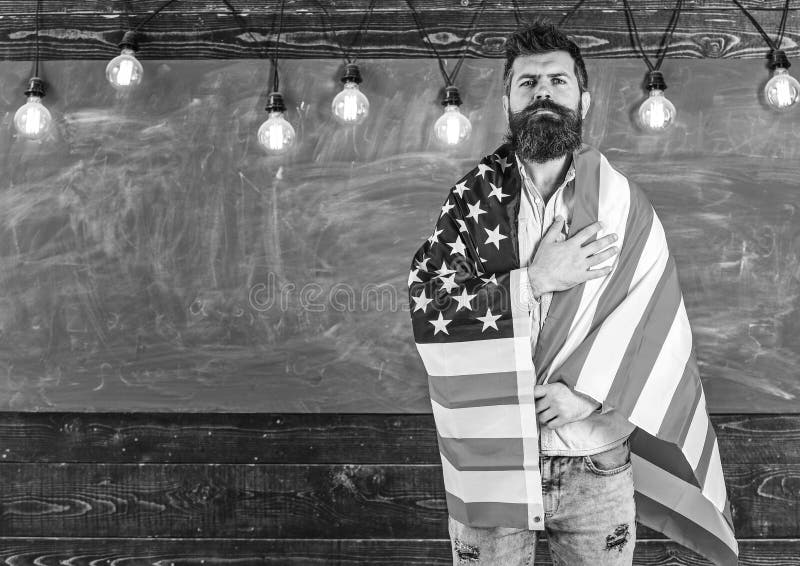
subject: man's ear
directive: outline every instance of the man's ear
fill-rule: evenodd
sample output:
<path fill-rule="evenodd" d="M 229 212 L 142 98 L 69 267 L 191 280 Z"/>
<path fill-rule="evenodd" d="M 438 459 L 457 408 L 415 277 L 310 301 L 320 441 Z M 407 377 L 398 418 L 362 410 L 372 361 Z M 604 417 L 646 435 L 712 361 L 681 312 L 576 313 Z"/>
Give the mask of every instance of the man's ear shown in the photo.
<path fill-rule="evenodd" d="M 585 91 L 581 94 L 582 110 L 582 119 L 585 119 L 588 113 L 591 101 L 591 96 L 589 91 Z"/>

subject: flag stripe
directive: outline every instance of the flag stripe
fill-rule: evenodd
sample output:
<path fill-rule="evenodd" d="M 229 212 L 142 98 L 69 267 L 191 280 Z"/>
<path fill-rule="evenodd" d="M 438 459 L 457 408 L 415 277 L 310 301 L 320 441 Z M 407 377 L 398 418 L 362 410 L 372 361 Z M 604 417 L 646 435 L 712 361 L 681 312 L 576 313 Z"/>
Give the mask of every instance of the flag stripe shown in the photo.
<path fill-rule="evenodd" d="M 701 485 L 690 465 L 686 461 L 679 446 L 660 439 L 651 435 L 642 429 L 638 428 L 630 436 L 631 452 L 660 468 L 666 470 L 683 481 L 693 485 L 699 489 Z"/>
<path fill-rule="evenodd" d="M 475 502 L 467 503 L 451 493 L 446 492 L 446 501 L 449 514 L 458 521 L 464 524 L 477 527 L 491 527 L 500 526 L 522 528 L 527 528 L 527 505 L 521 504 L 490 502 Z M 539 524 L 544 524 L 541 520 Z"/>
<path fill-rule="evenodd" d="M 686 363 L 679 383 L 673 396 L 661 425 L 658 436 L 681 445 L 684 439 L 683 434 L 686 428 L 687 415 L 692 415 L 699 400 L 702 388 L 696 363 Z"/>
<path fill-rule="evenodd" d="M 430 398 L 442 406 L 449 409 L 493 405 L 511 405 L 519 402 L 518 393 L 517 372 L 507 372 L 446 376 L 428 376 Z"/>
<path fill-rule="evenodd" d="M 543 381 L 549 374 L 551 366 L 558 353 L 563 347 L 572 323 L 578 311 L 584 287 L 584 283 L 561 292 L 554 292 L 547 316 L 544 322 L 536 348 L 534 359 L 539 382 Z M 575 163 L 575 174 L 573 216 L 570 231 L 574 233 L 594 222 L 598 218 L 600 165 L 599 153 L 582 151 Z"/>
<path fill-rule="evenodd" d="M 718 510 L 724 511 L 727 500 L 727 498 L 718 445 L 716 438 L 713 438 L 713 451 L 711 456 L 703 490 L 703 495 L 713 503 Z"/>
<path fill-rule="evenodd" d="M 737 555 L 738 549 L 734 550 L 713 534 L 698 524 L 688 520 L 679 513 L 641 493 L 635 492 L 635 501 L 637 520 L 641 523 L 662 532 L 690 549 L 703 555 L 714 562 L 718 566 L 735 566 L 739 564 Z"/>
<path fill-rule="evenodd" d="M 661 343 L 660 351 L 649 375 L 644 382 L 630 417 L 630 421 L 654 435 L 658 433 L 666 413 L 669 403 L 677 388 L 689 359 L 692 347 L 691 340 L 691 333 L 683 304 L 682 298 L 665 341 Z M 637 368 L 634 367 L 633 374 L 637 374 Z"/>
<path fill-rule="evenodd" d="M 444 376 L 508 372 L 517 371 L 514 338 L 501 338 L 476 341 L 440 343 L 417 343 L 417 349 L 429 375 Z"/>
<path fill-rule="evenodd" d="M 642 257 L 655 258 L 655 261 L 643 261 L 637 266 L 634 278 L 636 282 L 623 303 L 605 319 L 604 323 L 597 331 L 597 336 L 581 369 L 575 388 L 601 402 L 605 400 L 611 385 L 631 341 L 633 333 L 651 301 L 652 293 L 659 283 L 667 262 L 668 254 L 663 244 L 664 235 L 659 222 L 654 218 L 651 231 Z"/>
<path fill-rule="evenodd" d="M 706 413 L 706 407 L 704 394 L 701 390 L 701 394 L 696 407 L 684 442 L 682 445 L 682 450 L 689 464 L 693 470 L 696 470 L 701 457 L 708 429 L 708 417 Z"/>
<path fill-rule="evenodd" d="M 705 487 L 705 482 L 708 472 L 716 441 L 714 430 L 711 421 L 707 418 L 706 420 L 707 424 L 705 432 L 705 438 L 703 444 L 703 448 L 701 456 L 697 466 L 695 470 L 695 474 L 701 486 Z"/>
<path fill-rule="evenodd" d="M 441 456 L 445 489 L 465 502 L 497 502 L 525 504 L 528 500 L 527 493 L 525 488 L 526 482 L 524 475 L 532 473 L 538 476 L 538 471 L 527 472 L 519 469 L 513 470 L 458 471 L 445 457 Z M 541 485 L 540 477 L 537 483 Z"/>
<path fill-rule="evenodd" d="M 737 543 L 735 537 L 722 517 L 711 502 L 703 496 L 699 488 L 683 481 L 664 470 L 632 454 L 634 477 L 634 484 L 637 491 L 659 503 L 679 513 L 691 522 L 701 525 L 715 536 L 735 549 Z"/>
<path fill-rule="evenodd" d="M 523 460 L 523 444 L 521 438 L 454 438 L 442 437 L 437 433 L 437 437 L 440 454 L 448 460 L 454 468 L 461 471 L 470 470 L 505 470 L 520 469 L 520 464 Z"/>
<path fill-rule="evenodd" d="M 519 408 L 503 405 L 447 409 L 432 400 L 431 404 L 438 431 L 443 437 L 462 438 L 505 438 L 522 436 L 522 427 L 519 416 Z"/>

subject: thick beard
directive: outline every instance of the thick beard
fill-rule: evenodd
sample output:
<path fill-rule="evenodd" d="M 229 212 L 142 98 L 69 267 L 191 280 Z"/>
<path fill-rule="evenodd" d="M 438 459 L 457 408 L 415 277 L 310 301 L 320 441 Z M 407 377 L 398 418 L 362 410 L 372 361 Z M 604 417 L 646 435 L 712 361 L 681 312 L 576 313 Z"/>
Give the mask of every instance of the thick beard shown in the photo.
<path fill-rule="evenodd" d="M 579 102 L 579 107 L 577 112 L 547 99 L 543 99 L 534 102 L 524 109 L 513 113 L 509 109 L 508 114 L 509 129 L 504 140 L 525 160 L 542 163 L 559 158 L 580 148 L 582 141 L 582 101 Z M 558 117 L 547 114 L 535 116 L 534 112 L 539 109 L 552 110 Z"/>

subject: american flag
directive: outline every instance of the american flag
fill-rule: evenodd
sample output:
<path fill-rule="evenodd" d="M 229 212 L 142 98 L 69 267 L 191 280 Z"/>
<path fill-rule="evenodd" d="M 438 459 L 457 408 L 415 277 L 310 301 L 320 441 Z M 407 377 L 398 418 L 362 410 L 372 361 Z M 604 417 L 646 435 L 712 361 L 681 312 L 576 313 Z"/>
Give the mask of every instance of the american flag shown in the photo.
<path fill-rule="evenodd" d="M 669 253 L 663 228 L 644 192 L 611 166 L 600 152 L 585 144 L 572 155 L 576 171 L 572 234 L 600 219 L 604 227 L 595 237 L 616 232 L 621 253 L 607 262 L 614 267 L 609 274 L 555 294 L 535 348 L 531 352 L 527 289 L 522 286 L 516 226 L 523 183 L 508 144 L 486 157 L 450 189 L 433 232 L 414 255 L 408 282 L 414 338 L 428 375 L 449 514 L 466 525 L 486 527 L 499 526 L 543 530 L 544 520 L 533 385 L 559 381 L 619 412 L 636 427 L 630 438 L 637 520 L 721 565 L 738 564 L 738 551 L 715 432 L 708 416 L 674 259 Z"/>

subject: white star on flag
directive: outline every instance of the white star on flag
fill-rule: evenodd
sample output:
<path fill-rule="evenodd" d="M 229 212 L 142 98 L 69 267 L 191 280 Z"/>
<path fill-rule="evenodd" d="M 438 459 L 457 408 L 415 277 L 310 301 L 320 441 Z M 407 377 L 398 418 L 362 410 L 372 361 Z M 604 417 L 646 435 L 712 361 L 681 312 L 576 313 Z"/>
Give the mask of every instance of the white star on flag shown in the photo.
<path fill-rule="evenodd" d="M 480 209 L 480 202 L 478 202 L 473 205 L 468 203 L 467 205 L 470 211 L 466 218 L 473 218 L 477 224 L 478 218 L 481 214 L 485 214 L 487 211 Z"/>
<path fill-rule="evenodd" d="M 508 237 L 500 233 L 500 228 L 499 223 L 496 228 L 492 230 L 484 227 L 484 229 L 487 233 L 488 237 L 485 243 L 483 244 L 487 245 L 491 243 L 495 245 L 497 250 L 499 250 L 499 244 L 501 240 L 509 238 Z"/>
<path fill-rule="evenodd" d="M 456 221 L 459 225 L 459 231 L 462 232 L 468 232 L 468 230 L 465 221 L 461 219 L 456 219 Z"/>
<path fill-rule="evenodd" d="M 443 287 L 448 294 L 454 289 L 458 288 L 459 285 L 455 282 L 455 273 L 454 273 L 446 277 L 440 277 L 443 283 Z"/>
<path fill-rule="evenodd" d="M 419 296 L 415 297 L 412 294 L 412 298 L 415 303 L 414 313 L 418 310 L 422 310 L 425 312 L 429 303 L 434 301 L 432 299 L 428 299 L 424 289 L 423 289 Z"/>
<path fill-rule="evenodd" d="M 482 163 L 481 162 L 478 166 L 479 170 L 477 174 L 474 176 L 481 176 L 485 181 L 485 173 L 487 172 L 491 172 L 492 168 L 489 166 Z"/>
<path fill-rule="evenodd" d="M 461 240 L 460 236 L 457 236 L 456 241 L 451 243 L 445 242 L 451 249 L 450 256 L 457 253 L 466 256 L 466 247 L 462 240 Z"/>
<path fill-rule="evenodd" d="M 413 282 L 422 282 L 422 281 L 417 275 L 419 271 L 419 269 L 415 269 L 411 271 L 410 271 L 408 279 L 408 286 L 410 287 Z"/>
<path fill-rule="evenodd" d="M 441 331 L 449 335 L 449 333 L 446 327 L 452 320 L 443 319 L 443 315 L 440 311 L 438 320 L 427 321 L 434 326 L 435 330 L 434 331 L 434 335 Z"/>
<path fill-rule="evenodd" d="M 465 308 L 469 310 L 473 310 L 471 306 L 470 301 L 478 295 L 468 293 L 466 288 L 464 288 L 461 295 L 454 296 L 458 303 L 456 310 L 456 312 L 462 308 Z"/>
<path fill-rule="evenodd" d="M 475 317 L 483 323 L 482 332 L 491 327 L 499 331 L 496 322 L 502 315 L 492 315 L 490 308 L 487 308 L 487 312 L 485 316 L 481 317 Z"/>
<path fill-rule="evenodd" d="M 428 238 L 428 242 L 433 246 L 434 244 L 438 243 L 438 236 L 444 231 L 442 230 L 437 230 L 435 229 L 433 234 Z"/>
<path fill-rule="evenodd" d="M 455 205 L 450 203 L 448 198 L 448 201 L 442 206 L 441 210 L 440 217 L 449 212 Z"/>
<path fill-rule="evenodd" d="M 454 273 L 455 273 L 455 270 L 449 269 L 445 261 L 443 263 L 439 270 L 436 271 L 439 277 L 443 277 L 449 274 Z"/>
<path fill-rule="evenodd" d="M 454 190 L 458 195 L 458 196 L 463 198 L 463 192 L 471 190 L 470 189 L 470 188 L 466 186 L 466 182 L 463 182 L 456 184 Z"/>
<path fill-rule="evenodd" d="M 503 174 L 507 168 L 511 166 L 511 163 L 508 162 L 504 156 L 501 160 L 497 154 L 494 155 L 498 157 L 499 158 L 495 161 L 501 166 L 502 170 Z"/>
<path fill-rule="evenodd" d="M 482 278 L 480 279 L 486 283 L 484 284 L 492 283 L 496 286 L 498 286 L 498 284 L 496 280 L 496 274 L 492 274 L 489 278 Z"/>
<path fill-rule="evenodd" d="M 497 198 L 501 202 L 504 197 L 508 197 L 509 195 L 502 192 L 502 186 L 498 187 L 493 184 L 490 181 L 489 185 L 493 188 L 487 198 L 493 196 Z"/>
<path fill-rule="evenodd" d="M 426 271 L 428 270 L 427 264 L 430 259 L 432 258 L 428 257 L 425 257 L 425 259 L 417 262 L 417 267 Z"/>

